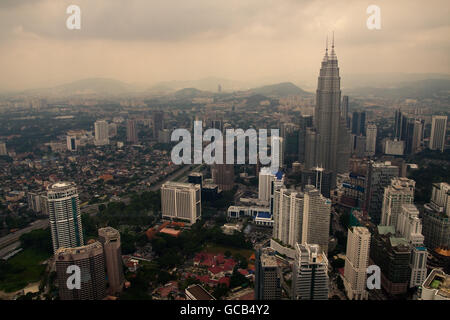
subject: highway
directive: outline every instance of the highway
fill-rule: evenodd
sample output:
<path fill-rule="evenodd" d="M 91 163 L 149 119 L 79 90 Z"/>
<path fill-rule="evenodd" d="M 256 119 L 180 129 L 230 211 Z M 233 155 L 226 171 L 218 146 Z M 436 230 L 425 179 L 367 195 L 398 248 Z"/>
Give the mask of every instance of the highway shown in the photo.
<path fill-rule="evenodd" d="M 48 227 L 49 225 L 49 221 L 48 219 L 44 219 L 42 220 L 38 220 L 32 223 L 31 224 L 31 225 L 24 228 L 1 238 L 0 239 L 0 249 L 10 245 L 18 241 L 21 235 L 38 229 L 44 229 Z"/>

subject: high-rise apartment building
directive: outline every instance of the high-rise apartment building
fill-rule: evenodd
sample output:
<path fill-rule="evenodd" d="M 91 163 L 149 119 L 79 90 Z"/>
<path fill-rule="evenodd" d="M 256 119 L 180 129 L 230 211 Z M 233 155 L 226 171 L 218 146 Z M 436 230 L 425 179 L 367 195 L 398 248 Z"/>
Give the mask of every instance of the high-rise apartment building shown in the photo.
<path fill-rule="evenodd" d="M 391 165 L 391 162 L 379 162 L 369 161 L 368 173 L 366 181 L 365 196 L 365 210 L 369 215 L 373 223 L 379 224 L 381 220 L 381 214 L 385 187 L 391 184 L 392 179 L 399 176 L 399 167 Z"/>
<path fill-rule="evenodd" d="M 429 148 L 432 150 L 439 150 L 443 152 L 445 148 L 446 135 L 447 127 L 447 116 L 442 116 L 434 115 L 436 116 L 432 116 L 432 123 L 430 141 Z"/>
<path fill-rule="evenodd" d="M 273 214 L 274 220 L 273 237 L 288 245 L 293 246 L 297 243 L 314 243 L 320 246 L 321 249 L 326 255 L 328 251 L 329 231 L 330 219 L 331 201 L 320 194 L 319 190 L 310 185 L 305 187 L 304 192 L 300 192 L 295 190 L 289 190 L 283 187 L 280 188 L 274 192 Z"/>
<path fill-rule="evenodd" d="M 273 194 L 273 182 L 278 181 L 283 184 L 284 180 L 284 176 L 281 171 L 275 172 L 277 173 L 272 172 L 270 167 L 263 167 L 259 173 L 258 188 L 258 199 L 269 202 L 272 194 Z"/>
<path fill-rule="evenodd" d="M 127 122 L 126 127 L 127 137 L 127 141 L 134 144 L 138 143 L 137 123 L 137 121 L 133 119 L 128 119 Z"/>
<path fill-rule="evenodd" d="M 100 121 L 96 121 L 94 126 L 95 128 L 95 145 L 100 146 L 109 144 L 109 126 L 107 122 L 103 120 L 98 120 Z"/>
<path fill-rule="evenodd" d="M 59 296 L 61 300 L 100 300 L 106 298 L 106 284 L 105 261 L 102 244 L 97 241 L 87 245 L 70 248 L 59 248 L 55 253 L 55 261 L 57 276 L 57 281 L 59 288 Z M 72 266 L 76 266 L 80 268 L 80 288 L 69 288 L 67 284 L 68 278 L 72 276 L 74 271 L 67 269 Z"/>
<path fill-rule="evenodd" d="M 326 255 L 321 250 L 319 245 L 315 244 L 301 244 L 297 243 L 295 246 L 295 259 L 293 268 L 292 283 L 292 299 L 297 300 L 327 300 L 328 298 L 329 285 L 328 270 L 328 261 Z"/>
<path fill-rule="evenodd" d="M 411 247 L 411 258 L 410 265 L 411 273 L 409 286 L 412 287 L 420 286 L 425 280 L 427 273 L 427 258 L 428 254 L 427 250 L 424 246 L 424 237 L 422 234 L 422 223 L 419 217 L 419 212 L 414 204 L 403 204 L 402 209 L 398 217 L 397 227 L 396 230 L 399 235 L 407 240 Z"/>
<path fill-rule="evenodd" d="M 263 248 L 256 251 L 255 276 L 255 300 L 277 300 L 281 298 L 281 269 L 275 257 L 275 252 L 268 248 Z"/>
<path fill-rule="evenodd" d="M 374 124 L 368 124 L 367 128 L 366 129 L 366 154 L 369 156 L 374 156 L 376 152 L 377 131 L 377 126 Z"/>
<path fill-rule="evenodd" d="M 369 259 L 370 242 L 371 234 L 367 228 L 358 226 L 349 228 L 348 232 L 346 253 L 344 275 L 344 284 L 347 295 L 350 300 L 365 300 L 368 298 L 367 285 L 367 270 Z"/>
<path fill-rule="evenodd" d="M 47 186 L 47 204 L 49 215 L 51 233 L 54 252 L 60 248 L 70 248 L 82 246 L 84 243 L 81 217 L 81 213 L 79 205 L 79 199 L 77 189 L 75 184 L 71 182 L 58 182 Z"/>
<path fill-rule="evenodd" d="M 450 248 L 450 185 L 447 183 L 434 183 L 432 186 L 432 194 L 430 202 L 424 205 L 423 220 L 423 234 L 425 238 L 425 244 L 430 250 L 434 250 L 438 248 Z"/>
<path fill-rule="evenodd" d="M 414 197 L 415 181 L 407 178 L 396 178 L 391 179 L 391 184 L 384 188 L 384 194 L 382 206 L 382 212 L 381 225 L 387 226 L 391 225 L 395 227 L 397 226 L 397 219 L 402 209 L 402 204 L 412 204 L 414 201 Z"/>
<path fill-rule="evenodd" d="M 159 136 L 159 132 L 164 129 L 164 113 L 161 111 L 155 111 L 152 116 L 153 128 L 153 136 L 154 138 L 158 138 Z"/>
<path fill-rule="evenodd" d="M 168 219 L 180 220 L 188 222 L 189 224 L 193 224 L 199 220 L 201 216 L 201 190 L 200 185 L 174 182 L 169 181 L 163 184 L 161 188 L 161 195 L 162 217 Z"/>
<path fill-rule="evenodd" d="M 103 246 L 105 261 L 107 275 L 109 287 L 108 288 L 108 292 L 112 294 L 116 294 L 121 292 L 123 287 L 124 281 L 123 266 L 121 254 L 121 240 L 119 231 L 111 227 L 107 227 L 98 229 L 99 241 Z"/>

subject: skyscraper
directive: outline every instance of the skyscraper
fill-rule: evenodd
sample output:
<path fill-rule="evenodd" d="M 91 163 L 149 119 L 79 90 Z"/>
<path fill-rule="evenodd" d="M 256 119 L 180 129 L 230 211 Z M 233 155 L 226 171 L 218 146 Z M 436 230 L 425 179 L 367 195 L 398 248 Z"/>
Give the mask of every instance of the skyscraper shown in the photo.
<path fill-rule="evenodd" d="M 367 285 L 366 283 L 367 279 L 367 270 L 369 258 L 370 241 L 371 235 L 368 229 L 364 227 L 351 227 L 348 231 L 347 244 L 344 274 L 344 283 L 345 289 L 350 300 L 366 300 L 368 297 L 368 293 L 366 289 Z"/>
<path fill-rule="evenodd" d="M 293 246 L 297 243 L 316 243 L 326 255 L 328 251 L 330 217 L 331 205 L 331 201 L 320 194 L 319 190 L 310 185 L 306 185 L 303 193 L 295 190 L 289 190 L 283 187 L 280 188 L 274 192 L 273 216 L 274 220 L 273 237 L 288 245 Z"/>
<path fill-rule="evenodd" d="M 284 181 L 284 176 L 282 172 L 272 173 L 270 167 L 263 167 L 259 173 L 258 188 L 258 198 L 261 200 L 269 202 L 271 196 L 273 192 L 273 182 L 277 180 Z"/>
<path fill-rule="evenodd" d="M 153 114 L 152 118 L 153 120 L 153 136 L 154 138 L 158 138 L 159 136 L 159 132 L 164 129 L 164 113 L 161 111 L 155 111 Z"/>
<path fill-rule="evenodd" d="M 373 223 L 379 224 L 381 220 L 381 214 L 384 192 L 385 187 L 391 184 L 392 178 L 399 176 L 399 169 L 397 166 L 393 166 L 390 162 L 379 162 L 369 161 L 368 173 L 366 181 L 365 196 L 365 210 L 369 215 Z"/>
<path fill-rule="evenodd" d="M 97 241 L 87 245 L 71 248 L 59 248 L 55 253 L 55 261 L 57 276 L 57 280 L 59 288 L 59 295 L 61 300 L 100 300 L 106 298 L 106 285 L 105 262 L 102 244 Z M 67 284 L 67 280 L 73 273 L 67 272 L 69 267 L 74 265 L 80 268 L 81 276 L 80 289 L 73 288 L 69 288 Z"/>
<path fill-rule="evenodd" d="M 107 227 L 98 229 L 99 240 L 101 244 L 102 242 L 104 252 L 106 269 L 108 280 L 109 286 L 108 291 L 112 294 L 120 293 L 122 290 L 124 282 L 123 266 L 121 254 L 121 240 L 119 231 L 111 227 Z"/>
<path fill-rule="evenodd" d="M 321 252 L 319 244 L 301 244 L 297 243 L 295 246 L 295 259 L 293 268 L 292 285 L 292 299 L 299 300 L 328 300 L 329 283 L 328 272 L 328 261 L 325 254 Z"/>
<path fill-rule="evenodd" d="M 410 265 L 411 273 L 409 286 L 411 287 L 420 286 L 425 280 L 427 273 L 427 257 L 428 253 L 426 248 L 424 246 L 424 237 L 422 234 L 422 223 L 419 217 L 419 212 L 414 204 L 403 204 L 398 219 L 396 230 L 399 235 L 407 240 L 411 247 L 411 256 Z"/>
<path fill-rule="evenodd" d="M 312 128 L 313 124 L 313 117 L 308 115 L 301 115 L 299 119 L 298 144 L 299 142 L 298 150 L 299 154 L 298 157 L 298 161 L 302 163 L 305 163 L 306 143 L 306 134 L 307 128 Z"/>
<path fill-rule="evenodd" d="M 128 119 L 130 120 L 127 120 L 127 124 L 126 128 L 127 132 L 127 141 L 131 143 L 138 143 L 138 139 L 137 128 L 136 120 L 132 119 Z"/>
<path fill-rule="evenodd" d="M 7 155 L 7 151 L 6 144 L 5 142 L 0 142 L 0 156 L 4 156 Z"/>
<path fill-rule="evenodd" d="M 381 225 L 387 226 L 391 225 L 395 227 L 397 226 L 397 219 L 402 209 L 402 204 L 412 204 L 414 201 L 414 197 L 415 181 L 407 178 L 393 178 L 390 185 L 384 188 L 384 195 L 383 199 L 382 210 Z"/>
<path fill-rule="evenodd" d="M 374 124 L 368 124 L 368 125 L 366 129 L 366 152 L 368 156 L 374 156 L 376 152 L 377 131 L 377 126 Z"/>
<path fill-rule="evenodd" d="M 350 154 L 350 136 L 346 124 L 346 120 L 341 117 L 341 95 L 339 70 L 337 57 L 335 53 L 333 39 L 332 50 L 330 56 L 328 56 L 328 47 L 323 59 L 318 80 L 318 87 L 316 93 L 316 105 L 314 113 L 314 119 L 315 135 L 307 134 L 307 138 L 312 139 L 306 143 L 308 152 L 314 152 L 314 159 L 308 159 L 314 163 L 306 161 L 306 168 L 309 169 L 314 166 L 318 166 L 333 172 L 333 187 L 335 186 L 336 174 L 348 171 L 348 161 Z M 308 150 L 308 145 L 312 149 Z"/>
<path fill-rule="evenodd" d="M 349 97 L 345 95 L 342 98 L 341 116 L 345 121 L 347 128 L 351 127 L 350 126 L 348 114 L 349 112 Z"/>
<path fill-rule="evenodd" d="M 57 182 L 47 187 L 47 196 L 50 225 L 54 252 L 59 248 L 69 248 L 81 246 L 84 244 L 81 218 L 81 214 L 79 206 L 79 199 L 76 186 L 73 182 Z"/>
<path fill-rule="evenodd" d="M 355 111 L 352 115 L 352 124 L 351 133 L 356 135 L 357 136 L 361 135 L 365 135 L 366 131 L 365 127 L 366 117 L 366 112 L 359 112 Z"/>
<path fill-rule="evenodd" d="M 431 150 L 439 150 L 443 152 L 445 148 L 446 135 L 447 125 L 447 116 L 442 116 L 434 115 L 436 116 L 432 116 L 432 123 L 430 140 L 430 144 L 429 146 Z"/>
<path fill-rule="evenodd" d="M 450 248 L 450 185 L 446 183 L 434 183 L 432 186 L 432 194 L 430 202 L 424 205 L 423 220 L 423 234 L 425 238 L 425 244 L 429 249 L 434 250 L 438 248 Z"/>
<path fill-rule="evenodd" d="M 194 224 L 201 216 L 201 192 L 200 185 L 195 184 L 172 182 L 170 181 L 163 184 L 161 188 L 161 196 L 162 218 L 186 221 L 190 224 Z"/>
<path fill-rule="evenodd" d="M 255 300 L 276 300 L 281 298 L 281 269 L 279 266 L 275 257 L 275 253 L 269 248 L 263 248 L 256 251 L 255 276 Z"/>
<path fill-rule="evenodd" d="M 100 120 L 95 122 L 95 145 L 100 146 L 109 144 L 109 126 L 107 122 L 103 120 Z"/>

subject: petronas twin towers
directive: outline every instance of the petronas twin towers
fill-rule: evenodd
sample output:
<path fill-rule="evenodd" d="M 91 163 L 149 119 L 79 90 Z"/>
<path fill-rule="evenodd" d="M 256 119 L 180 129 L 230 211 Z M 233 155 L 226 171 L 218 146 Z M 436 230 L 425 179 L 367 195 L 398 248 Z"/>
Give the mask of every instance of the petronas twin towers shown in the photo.
<path fill-rule="evenodd" d="M 333 173 L 333 186 L 334 188 L 336 177 L 336 173 L 342 173 L 348 171 L 348 162 L 350 154 L 350 133 L 347 128 L 346 121 L 341 115 L 341 99 L 340 80 L 338 62 L 334 47 L 334 40 L 333 38 L 331 53 L 328 55 L 328 43 L 326 50 L 321 66 L 316 94 L 316 104 L 314 118 L 314 127 L 307 131 L 306 136 L 306 150 L 305 165 L 309 170 L 317 166 Z"/>

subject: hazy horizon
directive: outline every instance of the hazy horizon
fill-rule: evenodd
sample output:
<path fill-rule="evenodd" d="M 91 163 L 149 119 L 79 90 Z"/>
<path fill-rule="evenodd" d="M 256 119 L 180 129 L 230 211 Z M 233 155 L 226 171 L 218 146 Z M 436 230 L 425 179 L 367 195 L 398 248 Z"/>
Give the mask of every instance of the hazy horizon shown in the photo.
<path fill-rule="evenodd" d="M 15 91 L 56 86 L 88 78 L 109 78 L 132 84 L 150 85 L 168 81 L 187 81 L 213 77 L 254 84 L 264 84 L 289 81 L 301 86 L 309 87 L 316 82 L 325 47 L 325 39 L 335 33 L 336 50 L 342 77 L 359 74 L 403 73 L 412 74 L 429 73 L 450 74 L 448 35 L 450 31 L 448 2 L 441 0 L 423 1 L 350 1 L 340 2 L 304 0 L 250 0 L 244 1 L 232 0 L 224 2 L 200 0 L 162 2 L 135 0 L 123 2 L 107 0 L 88 1 L 22 0 L 2 0 L 0 4 L 0 67 L 3 76 L 0 80 L 0 91 Z M 67 17 L 66 9 L 71 3 L 81 7 L 81 30 L 68 30 L 65 25 Z M 367 30 L 366 23 L 368 16 L 366 9 L 371 3 L 381 7 L 381 30 Z"/>

